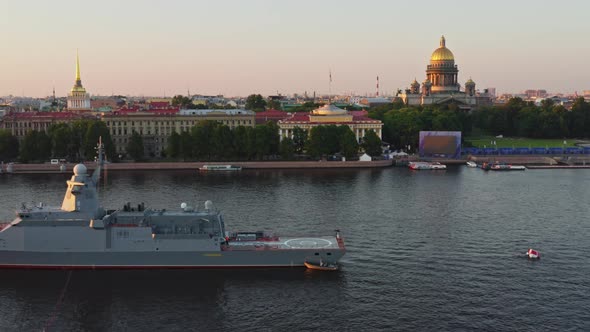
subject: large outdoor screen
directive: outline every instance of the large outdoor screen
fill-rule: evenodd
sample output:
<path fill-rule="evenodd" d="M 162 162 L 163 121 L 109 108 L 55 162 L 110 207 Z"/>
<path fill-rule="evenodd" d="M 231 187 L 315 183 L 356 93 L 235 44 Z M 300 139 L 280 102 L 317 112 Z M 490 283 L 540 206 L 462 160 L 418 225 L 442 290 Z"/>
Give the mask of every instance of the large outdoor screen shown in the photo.
<path fill-rule="evenodd" d="M 461 132 L 455 131 L 420 131 L 419 150 L 419 155 L 422 157 L 432 157 L 455 158 L 460 158 L 461 152 Z"/>

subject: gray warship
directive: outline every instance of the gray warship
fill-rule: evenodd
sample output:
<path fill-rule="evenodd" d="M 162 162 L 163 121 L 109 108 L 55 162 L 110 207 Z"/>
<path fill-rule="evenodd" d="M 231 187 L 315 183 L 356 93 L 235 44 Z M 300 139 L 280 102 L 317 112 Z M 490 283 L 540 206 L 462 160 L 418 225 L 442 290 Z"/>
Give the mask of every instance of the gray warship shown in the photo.
<path fill-rule="evenodd" d="M 335 264 L 345 253 L 344 241 L 338 230 L 331 236 L 286 237 L 270 235 L 260 231 L 246 232 L 233 232 L 226 231 L 222 214 L 207 200 L 202 208 L 193 208 L 182 202 L 179 210 L 158 210 L 145 208 L 143 203 L 132 206 L 128 203 L 116 210 L 106 210 L 100 206 L 97 189 L 103 164 L 103 144 L 99 141 L 97 164 L 93 174 L 89 175 L 85 164 L 77 164 L 73 169 L 73 175 L 67 183 L 67 188 L 61 207 L 52 207 L 41 204 L 33 207 L 24 206 L 16 212 L 17 216 L 12 222 L 3 224 L 0 234 L 0 268 L 43 269 L 140 269 L 205 268 L 303 267 L 305 263 L 318 265 Z"/>

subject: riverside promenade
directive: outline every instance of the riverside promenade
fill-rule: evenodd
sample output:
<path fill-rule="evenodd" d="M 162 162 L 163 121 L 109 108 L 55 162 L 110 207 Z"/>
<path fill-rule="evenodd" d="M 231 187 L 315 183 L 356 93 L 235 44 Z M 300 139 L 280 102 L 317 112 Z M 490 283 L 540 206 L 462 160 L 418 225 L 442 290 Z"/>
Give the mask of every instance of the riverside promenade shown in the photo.
<path fill-rule="evenodd" d="M 501 162 L 531 166 L 583 166 L 590 165 L 590 156 L 584 155 L 577 155 L 569 156 L 559 155 L 555 156 L 533 155 L 524 156 L 520 155 L 496 155 L 492 156 L 470 156 L 468 159 L 477 163 L 488 162 Z M 548 168 L 556 168 L 554 167 L 545 167 Z"/>
<path fill-rule="evenodd" d="M 148 171 L 151 170 L 157 171 L 162 170 L 197 170 L 204 165 L 225 165 L 230 164 L 234 166 L 239 166 L 246 170 L 249 169 L 328 169 L 351 168 L 379 168 L 392 166 L 392 160 L 379 160 L 375 161 L 271 161 L 247 162 L 137 162 L 107 163 L 104 168 L 109 171 L 117 171 L 140 170 Z M 11 172 L 8 168 L 8 164 L 4 164 L 2 168 L 2 173 L 71 173 L 76 163 L 70 163 L 59 165 L 55 165 L 47 163 L 43 164 L 27 164 L 13 163 Z M 88 169 L 94 169 L 96 165 L 95 163 L 85 163 Z M 60 166 L 65 166 L 65 169 Z"/>

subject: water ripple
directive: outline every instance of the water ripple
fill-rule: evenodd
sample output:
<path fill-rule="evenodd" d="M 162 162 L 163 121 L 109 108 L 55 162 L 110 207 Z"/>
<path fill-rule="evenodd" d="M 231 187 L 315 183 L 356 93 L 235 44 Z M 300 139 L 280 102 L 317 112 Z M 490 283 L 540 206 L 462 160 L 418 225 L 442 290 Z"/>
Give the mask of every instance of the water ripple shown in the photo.
<path fill-rule="evenodd" d="M 182 201 L 200 205 L 208 198 L 224 211 L 227 227 L 241 230 L 270 230 L 281 234 L 332 233 L 338 227 L 344 236 L 348 251 L 338 272 L 329 274 L 301 269 L 223 271 L 74 272 L 56 322 L 55 330 L 68 331 L 92 330 L 243 331 L 338 330 L 347 331 L 474 331 L 590 331 L 590 259 L 587 254 L 590 250 L 590 207 L 585 200 L 590 182 L 590 171 L 530 171 L 515 173 L 497 173 L 452 167 L 444 173 L 414 172 L 398 168 L 375 170 L 320 170 L 248 171 L 231 175 L 202 175 L 197 172 L 154 172 L 112 173 L 99 193 L 107 207 L 117 207 L 124 202 L 145 202 L 157 208 L 176 208 Z M 40 330 L 51 316 L 65 279 L 63 272 L 4 271 L 0 276 L 0 330 Z M 26 175 L 0 176 L 0 217 L 8 221 L 21 202 L 40 201 L 59 205 L 67 175 Z M 542 260 L 530 261 L 522 255 L 530 246 L 541 251 Z"/>

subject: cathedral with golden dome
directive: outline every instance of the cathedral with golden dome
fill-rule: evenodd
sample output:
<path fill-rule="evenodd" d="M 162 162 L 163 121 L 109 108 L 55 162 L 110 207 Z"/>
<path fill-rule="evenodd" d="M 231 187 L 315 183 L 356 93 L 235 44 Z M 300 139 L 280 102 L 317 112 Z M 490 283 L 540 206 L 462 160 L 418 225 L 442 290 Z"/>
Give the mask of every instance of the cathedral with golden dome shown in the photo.
<path fill-rule="evenodd" d="M 90 97 L 85 88 L 82 86 L 80 74 L 80 70 L 79 57 L 77 52 L 76 57 L 76 76 L 75 83 L 67 97 L 67 106 L 68 110 L 79 111 L 87 111 L 91 110 Z"/>
<path fill-rule="evenodd" d="M 455 63 L 455 58 L 451 50 L 446 47 L 446 41 L 444 36 L 441 36 L 439 47 L 433 52 L 426 70 L 426 78 L 421 84 L 414 80 L 404 92 L 397 95 L 408 105 L 419 105 L 448 104 L 453 103 L 457 104 L 459 108 L 469 110 L 478 106 L 491 104 L 491 99 L 489 95 L 477 92 L 475 88 L 475 84 L 470 78 L 465 84 L 464 90 L 462 90 L 458 80 L 458 67 Z"/>

